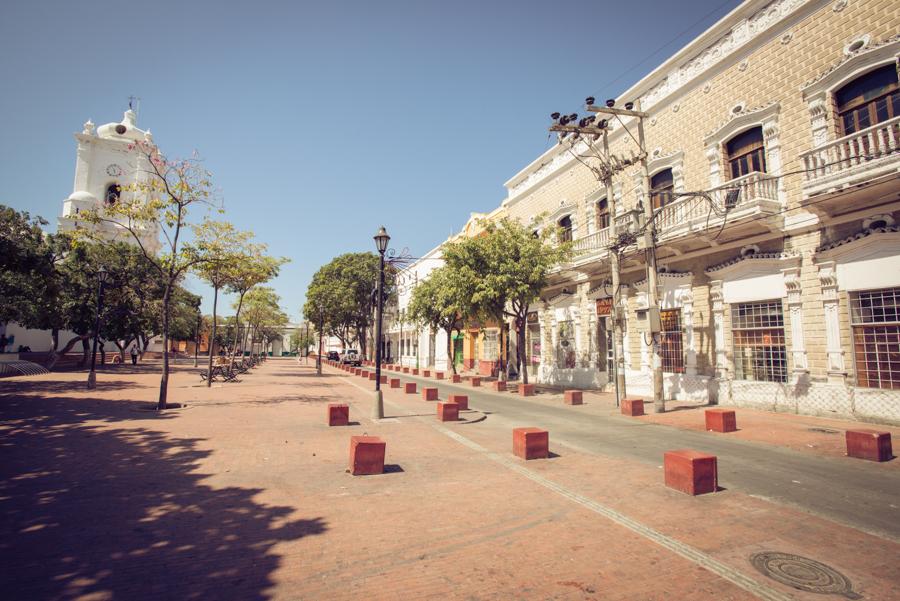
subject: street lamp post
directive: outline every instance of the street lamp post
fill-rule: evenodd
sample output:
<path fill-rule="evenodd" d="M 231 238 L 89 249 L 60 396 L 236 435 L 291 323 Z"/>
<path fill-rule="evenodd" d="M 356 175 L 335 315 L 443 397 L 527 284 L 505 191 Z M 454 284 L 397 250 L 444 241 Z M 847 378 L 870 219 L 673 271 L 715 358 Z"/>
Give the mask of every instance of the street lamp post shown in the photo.
<path fill-rule="evenodd" d="M 320 311 L 319 328 L 319 345 L 316 362 L 317 375 L 321 375 L 322 371 L 323 334 L 324 320 L 324 313 Z"/>
<path fill-rule="evenodd" d="M 309 343 L 309 321 L 308 317 L 305 321 L 305 331 L 306 329 L 304 340 L 303 338 L 304 344 L 304 348 L 303 352 L 304 358 L 304 365 L 308 365 Z"/>
<path fill-rule="evenodd" d="M 103 290 L 107 277 L 107 272 L 102 265 L 98 271 L 98 281 L 97 302 L 96 315 L 94 329 L 94 336 L 91 363 L 91 367 L 88 378 L 87 385 L 88 389 L 96 389 L 96 373 L 95 368 L 102 308 L 103 296 Z"/>
<path fill-rule="evenodd" d="M 382 391 L 380 387 L 381 373 L 381 349 L 382 327 L 385 254 L 390 238 L 383 225 L 374 237 L 375 243 L 380 256 L 378 281 L 377 285 L 376 314 L 376 322 L 375 385 L 375 404 L 373 410 L 373 418 L 380 419 L 384 416 Z"/>

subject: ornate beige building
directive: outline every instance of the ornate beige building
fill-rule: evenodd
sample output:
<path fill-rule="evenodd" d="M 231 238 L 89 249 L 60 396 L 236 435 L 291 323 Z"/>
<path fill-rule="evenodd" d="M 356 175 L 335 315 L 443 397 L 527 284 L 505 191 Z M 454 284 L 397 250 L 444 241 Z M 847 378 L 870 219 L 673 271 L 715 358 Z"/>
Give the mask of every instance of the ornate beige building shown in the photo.
<path fill-rule="evenodd" d="M 650 198 L 642 198 L 641 171 L 637 164 L 619 171 L 608 190 L 583 163 L 592 154 L 585 142 L 566 138 L 509 180 L 502 207 L 509 216 L 528 222 L 543 213 L 570 233 L 578 256 L 557 272 L 530 319 L 527 336 L 531 372 L 541 382 L 583 386 L 608 386 L 612 294 L 609 255 L 611 220 L 620 231 L 633 231 L 634 209 L 649 201 L 654 209 L 662 333 L 654 339 L 648 332 L 645 252 L 632 245 L 625 249 L 620 297 L 625 317 L 625 369 L 628 394 L 650 394 L 650 344 L 660 344 L 666 398 L 712 401 L 788 411 L 900 421 L 900 172 L 899 3 L 881 0 L 748 0 L 616 99 L 618 106 L 635 101 L 649 116 L 643 120 L 651 181 Z M 611 121 L 610 152 L 622 158 L 638 153 L 635 119 Z M 610 199 L 616 206 L 616 216 L 607 214 Z"/>

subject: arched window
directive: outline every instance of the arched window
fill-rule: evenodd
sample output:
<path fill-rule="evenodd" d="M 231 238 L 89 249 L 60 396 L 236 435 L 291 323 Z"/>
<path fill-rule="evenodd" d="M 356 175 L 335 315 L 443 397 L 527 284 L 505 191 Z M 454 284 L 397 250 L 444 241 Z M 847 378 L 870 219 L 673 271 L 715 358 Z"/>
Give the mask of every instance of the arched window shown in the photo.
<path fill-rule="evenodd" d="M 650 186 L 651 207 L 655 210 L 663 207 L 673 201 L 674 195 L 674 182 L 672 169 L 666 169 L 656 174 L 651 177 Z"/>
<path fill-rule="evenodd" d="M 607 198 L 603 198 L 596 203 L 596 217 L 597 229 L 602 230 L 608 228 L 610 225 L 610 216 Z"/>
<path fill-rule="evenodd" d="M 120 197 L 121 189 L 118 184 L 113 183 L 108 186 L 106 190 L 105 198 L 105 202 L 107 206 L 111 206 L 117 203 Z"/>
<path fill-rule="evenodd" d="M 754 172 L 766 172 L 765 155 L 762 127 L 756 127 L 745 131 L 735 136 L 725 144 L 729 168 L 732 179 Z"/>
<path fill-rule="evenodd" d="M 560 234 L 560 242 L 567 242 L 572 240 L 572 221 L 571 216 L 566 216 L 559 220 L 558 224 L 561 229 Z"/>
<path fill-rule="evenodd" d="M 835 96 L 842 135 L 848 135 L 900 115 L 900 89 L 896 67 L 892 63 L 861 76 L 838 90 Z"/>

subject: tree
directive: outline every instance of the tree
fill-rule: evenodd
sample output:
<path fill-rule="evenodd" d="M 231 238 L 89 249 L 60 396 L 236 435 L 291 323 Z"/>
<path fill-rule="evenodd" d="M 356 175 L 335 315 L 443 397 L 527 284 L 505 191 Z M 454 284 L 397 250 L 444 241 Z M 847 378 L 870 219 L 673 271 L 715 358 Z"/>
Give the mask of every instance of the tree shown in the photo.
<path fill-rule="evenodd" d="M 304 324 L 301 324 L 291 335 L 289 341 L 291 352 L 301 352 L 305 355 L 308 351 L 309 348 L 315 344 L 315 331 L 308 331 Z"/>
<path fill-rule="evenodd" d="M 484 235 L 448 243 L 444 249 L 445 266 L 473 284 L 471 302 L 482 313 L 501 318 L 505 315 L 513 318 L 517 339 L 517 369 L 527 384 L 527 370 L 522 370 L 526 321 L 530 304 L 536 300 L 547 285 L 550 271 L 571 258 L 573 243 L 560 241 L 558 227 L 539 228 L 539 234 L 535 236 L 533 227 L 527 228 L 517 221 L 504 218 L 496 222 L 484 222 Z"/>
<path fill-rule="evenodd" d="M 249 245 L 252 233 L 237 230 L 231 223 L 223 221 L 213 221 L 208 219 L 195 229 L 195 237 L 199 252 L 203 261 L 196 266 L 195 271 L 199 277 L 213 287 L 214 293 L 207 374 L 212 372 L 213 354 L 213 343 L 217 337 L 217 302 L 220 289 L 232 283 L 239 272 L 242 258 L 250 251 Z M 206 386 L 211 387 L 212 378 L 206 378 Z"/>
<path fill-rule="evenodd" d="M 238 338 L 241 332 L 240 321 L 240 316 L 243 306 L 244 298 L 252 288 L 276 277 L 281 267 L 289 259 L 271 257 L 264 254 L 267 246 L 260 244 L 250 244 L 239 259 L 234 273 L 227 286 L 229 291 L 238 295 L 238 299 L 235 305 L 236 312 L 235 317 L 235 334 L 231 358 L 233 365 L 238 347 Z"/>
<path fill-rule="evenodd" d="M 284 326 L 288 321 L 287 315 L 280 309 L 279 304 L 280 298 L 271 287 L 258 286 L 247 293 L 245 301 L 245 315 L 250 333 L 251 355 L 253 351 L 253 344 L 258 341 L 266 344 L 279 337 Z"/>
<path fill-rule="evenodd" d="M 27 327 L 42 327 L 45 317 L 43 310 L 47 296 L 56 294 L 55 264 L 57 259 L 51 239 L 43 233 L 42 227 L 48 223 L 40 217 L 32 217 L 26 212 L 20 212 L 0 204 L 0 323 L 15 321 Z"/>
<path fill-rule="evenodd" d="M 202 260 L 195 246 L 184 241 L 183 236 L 186 227 L 189 210 L 198 205 L 211 205 L 210 174 L 197 159 L 167 160 L 152 142 L 145 140 L 130 145 L 128 150 L 134 150 L 138 158 L 136 168 L 138 174 L 134 183 L 123 186 L 118 200 L 93 211 L 83 211 L 85 221 L 98 225 L 109 225 L 127 232 L 163 279 L 162 312 L 163 361 L 157 409 L 163 411 L 166 407 L 169 373 L 169 346 L 172 296 L 178 283 L 185 273 Z M 143 245 L 147 232 L 158 228 L 164 239 L 163 250 L 157 255 Z M 85 235 L 93 236 L 91 232 L 83 231 Z"/>
<path fill-rule="evenodd" d="M 367 347 L 367 330 L 373 323 L 374 292 L 379 270 L 379 257 L 373 253 L 347 253 L 334 258 L 315 273 L 308 288 L 303 313 L 318 326 L 320 316 L 325 324 L 327 333 L 338 337 L 345 348 L 355 340 L 359 342 L 361 354 L 365 356 Z M 388 289 L 384 292 L 389 295 L 392 291 Z"/>
<path fill-rule="evenodd" d="M 445 266 L 433 270 L 413 291 L 407 311 L 407 318 L 419 324 L 430 327 L 432 331 L 443 330 L 447 338 L 447 355 L 452 371 L 456 374 L 456 368 L 452 353 L 452 330 L 460 331 L 463 318 L 469 315 L 471 308 L 467 296 L 470 287 L 463 276 Z"/>

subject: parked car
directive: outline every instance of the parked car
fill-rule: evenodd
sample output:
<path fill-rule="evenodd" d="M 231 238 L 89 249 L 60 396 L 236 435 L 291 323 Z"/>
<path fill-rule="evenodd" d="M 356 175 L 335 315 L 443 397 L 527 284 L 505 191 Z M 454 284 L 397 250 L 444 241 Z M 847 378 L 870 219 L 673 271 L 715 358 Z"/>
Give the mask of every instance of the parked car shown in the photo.
<path fill-rule="evenodd" d="M 340 356 L 338 352 L 336 351 L 329 351 L 327 354 L 327 359 L 330 360 L 334 361 L 338 361 L 340 360 Z"/>
<path fill-rule="evenodd" d="M 347 364 L 353 366 L 361 366 L 361 359 L 357 351 L 352 349 L 351 350 L 347 350 L 341 355 L 340 360 L 342 364 Z"/>

